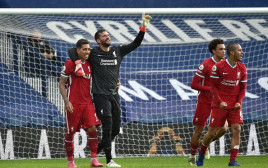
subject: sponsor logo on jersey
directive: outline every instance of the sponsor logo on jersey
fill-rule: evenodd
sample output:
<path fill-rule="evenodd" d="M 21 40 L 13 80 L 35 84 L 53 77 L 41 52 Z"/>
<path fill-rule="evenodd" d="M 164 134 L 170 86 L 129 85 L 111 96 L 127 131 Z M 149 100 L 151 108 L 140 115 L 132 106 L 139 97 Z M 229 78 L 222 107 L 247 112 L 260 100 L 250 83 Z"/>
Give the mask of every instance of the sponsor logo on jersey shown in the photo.
<path fill-rule="evenodd" d="M 229 86 L 234 86 L 238 85 L 239 81 L 238 80 L 234 80 L 233 82 L 233 80 L 229 80 L 223 79 L 223 82 L 222 80 L 221 84 Z"/>
<path fill-rule="evenodd" d="M 113 60 L 109 59 L 101 59 L 100 65 L 117 65 L 117 60 L 115 59 L 111 59 Z"/>

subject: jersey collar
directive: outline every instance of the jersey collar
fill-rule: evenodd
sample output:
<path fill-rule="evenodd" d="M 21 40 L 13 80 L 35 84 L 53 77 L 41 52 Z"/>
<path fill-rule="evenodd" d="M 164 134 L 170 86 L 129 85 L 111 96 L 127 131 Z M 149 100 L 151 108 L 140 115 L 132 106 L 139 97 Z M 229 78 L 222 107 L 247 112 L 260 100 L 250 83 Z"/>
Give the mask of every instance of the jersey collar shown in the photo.
<path fill-rule="evenodd" d="M 226 61 L 229 65 L 230 67 L 234 68 L 238 65 L 237 64 L 233 66 L 232 66 L 228 60 L 227 58 Z"/>
<path fill-rule="evenodd" d="M 211 57 L 214 62 L 217 63 L 217 62 L 214 57 Z"/>

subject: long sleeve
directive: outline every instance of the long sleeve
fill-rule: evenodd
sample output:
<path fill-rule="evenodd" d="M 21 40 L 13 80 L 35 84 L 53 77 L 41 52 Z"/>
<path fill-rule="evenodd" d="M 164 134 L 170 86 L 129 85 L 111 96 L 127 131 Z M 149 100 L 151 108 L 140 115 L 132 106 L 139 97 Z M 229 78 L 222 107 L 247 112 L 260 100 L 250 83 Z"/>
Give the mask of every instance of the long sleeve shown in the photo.
<path fill-rule="evenodd" d="M 68 50 L 68 54 L 71 60 L 74 62 L 77 60 L 78 60 L 78 55 L 77 57 L 76 49 L 74 48 L 72 48 Z"/>
<path fill-rule="evenodd" d="M 212 78 L 211 76 L 211 92 L 212 90 L 213 97 L 216 101 L 217 104 L 219 104 L 223 101 L 222 100 L 219 95 L 218 90 L 217 88 L 219 79 L 217 78 Z"/>
<path fill-rule="evenodd" d="M 205 86 L 200 84 L 202 82 L 203 78 L 199 77 L 198 75 L 194 75 L 194 77 L 191 84 L 191 88 L 196 90 L 199 91 L 210 91 L 210 87 L 209 86 Z"/>
<path fill-rule="evenodd" d="M 139 32 L 135 39 L 134 40 L 134 41 L 127 45 L 123 45 L 120 49 L 121 55 L 123 56 L 129 53 L 134 50 L 138 47 L 139 47 L 144 37 L 145 33 L 146 32 L 140 31 Z"/>
<path fill-rule="evenodd" d="M 246 92 L 246 87 L 247 83 L 245 82 L 240 82 L 240 90 L 238 100 L 238 104 L 239 102 L 241 106 L 242 104 L 242 102 L 245 96 Z"/>

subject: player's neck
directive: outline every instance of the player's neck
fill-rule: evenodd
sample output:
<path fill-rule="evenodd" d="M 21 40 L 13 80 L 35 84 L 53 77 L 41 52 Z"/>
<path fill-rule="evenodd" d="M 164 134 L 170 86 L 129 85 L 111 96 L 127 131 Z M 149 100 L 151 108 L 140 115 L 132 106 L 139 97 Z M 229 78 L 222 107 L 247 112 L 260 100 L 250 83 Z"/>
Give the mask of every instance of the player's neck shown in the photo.
<path fill-rule="evenodd" d="M 80 62 L 85 62 L 87 60 L 80 57 L 77 57 L 82 61 Z"/>
<path fill-rule="evenodd" d="M 214 55 L 213 58 L 214 58 L 216 62 L 220 62 L 222 59 Z"/>
<path fill-rule="evenodd" d="M 236 61 L 230 57 L 228 57 L 228 62 L 233 66 L 235 66 L 237 63 L 237 61 Z"/>
<path fill-rule="evenodd" d="M 110 51 L 110 47 L 106 47 L 102 45 L 99 45 L 100 48 L 105 52 L 109 52 Z"/>

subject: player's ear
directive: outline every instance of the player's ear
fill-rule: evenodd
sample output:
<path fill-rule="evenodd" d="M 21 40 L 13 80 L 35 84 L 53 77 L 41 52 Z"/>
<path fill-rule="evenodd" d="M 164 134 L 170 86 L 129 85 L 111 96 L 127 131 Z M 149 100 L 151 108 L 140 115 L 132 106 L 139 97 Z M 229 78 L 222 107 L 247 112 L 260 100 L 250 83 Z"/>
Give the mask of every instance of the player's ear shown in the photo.
<path fill-rule="evenodd" d="M 216 49 L 212 49 L 213 54 L 217 53 L 216 52 Z"/>
<path fill-rule="evenodd" d="M 100 39 L 96 39 L 96 41 L 99 45 L 100 43 Z"/>

